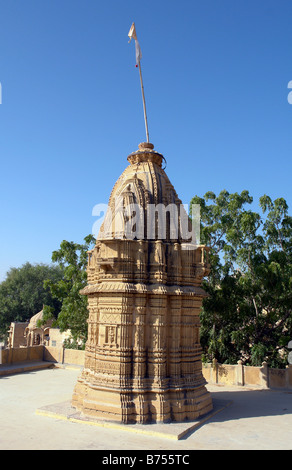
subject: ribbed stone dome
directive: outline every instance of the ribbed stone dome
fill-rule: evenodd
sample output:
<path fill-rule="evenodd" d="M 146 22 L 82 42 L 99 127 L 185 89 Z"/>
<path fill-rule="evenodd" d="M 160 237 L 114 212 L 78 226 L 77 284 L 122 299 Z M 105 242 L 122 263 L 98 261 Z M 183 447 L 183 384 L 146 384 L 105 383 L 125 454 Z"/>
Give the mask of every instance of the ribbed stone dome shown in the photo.
<path fill-rule="evenodd" d="M 42 310 L 33 316 L 30 320 L 27 328 L 30 330 L 36 329 L 39 328 L 38 325 L 38 321 L 44 320 L 43 319 L 43 308 Z M 43 329 L 47 327 L 52 325 L 52 320 L 48 320 L 44 326 L 43 324 Z"/>

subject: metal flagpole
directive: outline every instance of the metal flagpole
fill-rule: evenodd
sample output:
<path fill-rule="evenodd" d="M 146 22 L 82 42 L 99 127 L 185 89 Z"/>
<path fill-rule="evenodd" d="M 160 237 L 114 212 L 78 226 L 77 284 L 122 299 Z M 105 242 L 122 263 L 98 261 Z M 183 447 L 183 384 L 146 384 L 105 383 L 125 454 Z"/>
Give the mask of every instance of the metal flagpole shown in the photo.
<path fill-rule="evenodd" d="M 147 143 L 149 143 L 149 135 L 147 118 L 146 109 L 146 105 L 144 92 L 144 88 L 143 84 L 141 66 L 140 61 L 140 59 L 138 63 L 139 71 L 141 86 L 142 96 L 143 104 L 144 116 L 146 133 Z"/>
<path fill-rule="evenodd" d="M 142 55 L 139 43 L 137 39 L 137 36 L 135 28 L 135 23 L 132 23 L 128 36 L 130 38 L 129 42 L 131 42 L 132 37 L 135 41 L 136 59 L 136 67 L 139 67 L 139 71 L 141 87 L 143 104 L 146 133 L 147 143 L 149 143 L 149 135 L 147 118 L 146 109 L 146 104 L 145 99 L 143 82 L 142 75 L 140 60 Z"/>

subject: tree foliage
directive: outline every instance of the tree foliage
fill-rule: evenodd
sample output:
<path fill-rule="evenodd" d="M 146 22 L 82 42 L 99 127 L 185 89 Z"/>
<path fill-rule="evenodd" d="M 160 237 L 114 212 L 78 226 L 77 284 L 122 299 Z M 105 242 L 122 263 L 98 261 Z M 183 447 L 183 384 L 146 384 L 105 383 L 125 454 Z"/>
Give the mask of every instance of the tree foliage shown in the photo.
<path fill-rule="evenodd" d="M 57 320 L 57 324 L 61 331 L 71 330 L 71 344 L 76 346 L 82 344 L 84 347 L 87 337 L 87 320 L 88 316 L 87 303 L 87 297 L 80 295 L 80 290 L 86 286 L 87 282 L 87 275 L 86 270 L 88 257 L 87 252 L 95 242 L 94 236 L 90 235 L 84 238 L 84 243 L 80 244 L 64 240 L 60 245 L 60 249 L 53 252 L 52 259 L 53 263 L 58 263 L 63 273 L 63 278 L 55 282 L 51 280 L 46 281 L 45 285 L 50 291 L 52 296 L 61 303 L 61 308 Z M 65 344 L 68 347 L 70 343 Z"/>
<path fill-rule="evenodd" d="M 0 338 L 5 339 L 11 322 L 24 322 L 28 320 L 42 309 L 45 303 L 51 310 L 55 311 L 57 316 L 60 306 L 60 302 L 52 296 L 49 289 L 44 287 L 44 280 L 49 279 L 53 282 L 59 281 L 62 277 L 62 270 L 59 266 L 40 264 L 33 265 L 28 262 L 19 268 L 11 268 L 7 273 L 6 278 L 0 285 Z"/>
<path fill-rule="evenodd" d="M 204 300 L 201 318 L 201 342 L 206 360 L 216 359 L 222 363 L 236 363 L 240 358 L 245 364 L 260 365 L 265 360 L 270 366 L 281 367 L 288 363 L 285 347 L 292 338 L 292 304 L 291 300 L 292 274 L 292 219 L 288 213 L 288 205 L 282 197 L 274 201 L 266 194 L 259 199 L 260 213 L 250 210 L 253 200 L 248 191 L 230 194 L 226 189 L 217 196 L 212 192 L 207 192 L 203 198 L 196 196 L 192 199 L 191 204 L 201 204 L 201 242 L 210 247 L 211 274 L 204 282 L 204 286 L 209 296 Z"/>

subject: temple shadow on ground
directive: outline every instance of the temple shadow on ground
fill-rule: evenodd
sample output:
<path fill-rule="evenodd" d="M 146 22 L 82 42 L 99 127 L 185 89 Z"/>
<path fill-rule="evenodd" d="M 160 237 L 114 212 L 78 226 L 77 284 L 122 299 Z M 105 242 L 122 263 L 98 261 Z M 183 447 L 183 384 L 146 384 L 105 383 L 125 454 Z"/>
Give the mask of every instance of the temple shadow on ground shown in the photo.
<path fill-rule="evenodd" d="M 207 421 L 201 423 L 194 429 L 184 435 L 181 439 L 186 439 L 195 432 L 207 423 L 208 424 L 242 420 L 252 418 L 262 418 L 292 414 L 292 392 L 288 390 L 266 389 L 244 389 L 224 390 L 224 385 L 207 386 L 211 393 L 212 399 L 221 402 L 227 402 L 231 404 L 218 413 L 209 417 Z M 274 397 L 274 393 L 280 394 L 284 398 L 275 402 Z"/>

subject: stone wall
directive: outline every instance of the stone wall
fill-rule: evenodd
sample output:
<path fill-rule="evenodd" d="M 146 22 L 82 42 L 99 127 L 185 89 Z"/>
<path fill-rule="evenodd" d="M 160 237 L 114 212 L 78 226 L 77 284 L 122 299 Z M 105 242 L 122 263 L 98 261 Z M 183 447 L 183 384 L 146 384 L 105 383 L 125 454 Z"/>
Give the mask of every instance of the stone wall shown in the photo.
<path fill-rule="evenodd" d="M 273 369 L 268 367 L 266 363 L 263 363 L 261 367 L 248 366 L 244 366 L 240 360 L 236 365 L 219 364 L 216 360 L 213 363 L 203 364 L 203 374 L 207 382 L 211 384 L 233 385 L 246 386 L 257 386 L 261 388 L 285 388 L 292 389 L 292 365 L 287 366 L 286 369 Z"/>
<path fill-rule="evenodd" d="M 20 348 L 12 348 L 2 349 L 0 346 L 0 365 L 5 365 L 24 362 L 35 362 L 44 361 L 53 362 L 61 364 L 71 364 L 83 366 L 84 364 L 84 359 L 85 351 L 79 350 L 67 349 L 55 347 L 50 347 L 41 345 L 39 346 L 35 346 Z"/>
<path fill-rule="evenodd" d="M 261 388 L 279 388 L 292 389 L 292 365 L 287 366 L 286 369 L 273 369 L 268 367 L 266 363 L 263 363 L 262 367 L 244 366 L 239 360 L 237 365 L 220 364 L 215 361 L 212 363 L 203 363 L 203 376 L 209 384 L 249 386 L 253 386 Z M 54 362 L 60 364 L 69 364 L 83 366 L 85 357 L 85 351 L 81 350 L 67 349 L 49 346 L 35 346 L 31 347 L 2 349 L 0 345 L 0 365 L 31 361 L 45 361 Z"/>
<path fill-rule="evenodd" d="M 31 346 L 33 347 L 10 348 L 1 350 L 1 359 L 0 364 L 10 364 L 22 362 L 33 361 L 42 361 L 44 354 L 43 346 Z"/>
<path fill-rule="evenodd" d="M 44 346 L 44 360 L 54 362 L 61 364 L 71 364 L 83 366 L 85 357 L 85 350 L 78 350 L 61 348 L 49 346 Z"/>

